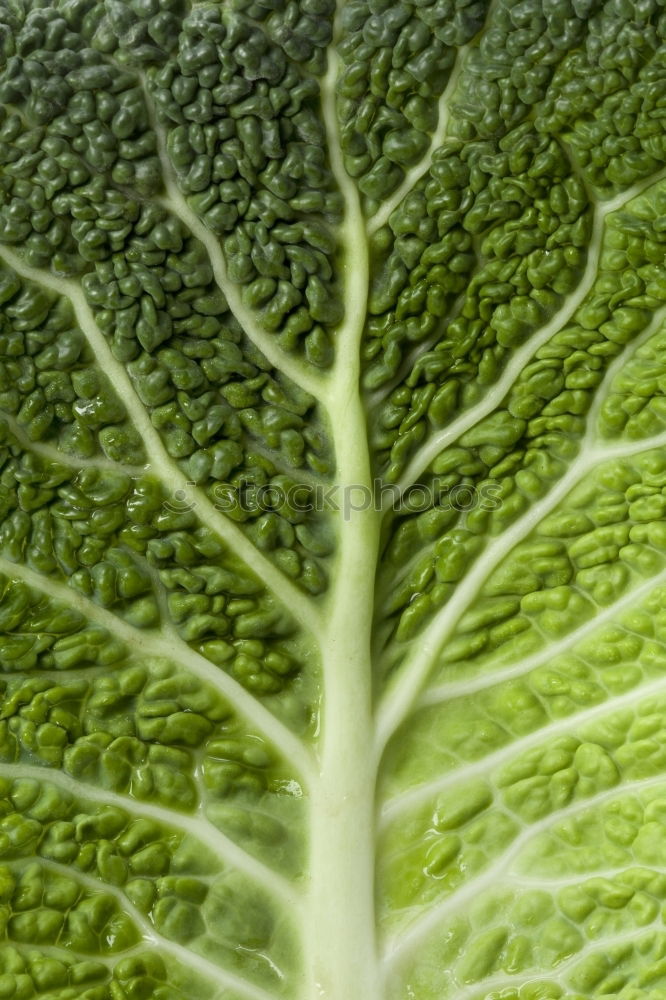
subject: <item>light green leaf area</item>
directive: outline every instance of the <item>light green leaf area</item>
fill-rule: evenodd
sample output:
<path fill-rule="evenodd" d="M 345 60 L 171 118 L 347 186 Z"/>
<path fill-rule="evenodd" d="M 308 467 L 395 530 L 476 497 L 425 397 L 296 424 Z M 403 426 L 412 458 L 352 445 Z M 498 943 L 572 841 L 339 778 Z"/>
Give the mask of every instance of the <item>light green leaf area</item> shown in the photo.
<path fill-rule="evenodd" d="M 11 0 L 0 0 L 0 1000 L 602 1000 L 662 1000 L 666 995 L 666 12 L 663 0 Z"/>

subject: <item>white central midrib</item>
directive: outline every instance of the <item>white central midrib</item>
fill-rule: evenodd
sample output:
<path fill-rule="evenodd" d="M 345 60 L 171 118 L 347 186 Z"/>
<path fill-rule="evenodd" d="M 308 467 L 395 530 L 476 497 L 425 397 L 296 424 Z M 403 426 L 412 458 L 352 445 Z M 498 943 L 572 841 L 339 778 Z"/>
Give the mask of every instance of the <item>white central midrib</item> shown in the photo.
<path fill-rule="evenodd" d="M 337 130 L 335 95 L 337 59 L 329 52 L 329 70 L 322 86 L 322 111 L 328 135 L 332 169 L 345 203 L 345 221 L 339 232 L 345 271 L 345 320 L 336 333 L 337 360 L 326 399 L 336 457 L 336 479 L 342 504 L 337 514 L 337 556 L 332 578 L 325 626 L 320 633 L 323 686 L 318 778 L 311 784 L 311 840 L 308 925 L 305 953 L 311 957 L 304 992 L 304 1000 L 381 1000 L 377 952 L 374 895 L 375 844 L 374 801 L 376 770 L 373 759 L 372 672 L 370 653 L 375 572 L 379 540 L 380 514 L 371 502 L 372 475 L 365 414 L 360 392 L 360 352 L 369 283 L 368 245 L 358 194 L 344 168 Z M 364 509 L 345 510 L 345 497 Z"/>
<path fill-rule="evenodd" d="M 374 574 L 379 534 L 379 515 L 370 509 L 350 513 L 348 521 L 340 511 L 339 553 L 333 581 L 333 599 L 327 626 L 321 637 L 323 683 L 319 774 L 311 789 L 311 845 L 310 876 L 311 934 L 310 953 L 314 956 L 313 975 L 308 998 L 327 1000 L 379 1000 L 376 960 L 374 893 L 375 842 L 374 799 L 376 768 L 372 752 L 373 736 L 370 643 Z M 360 444 L 339 455 L 339 481 L 343 487 L 369 483 L 369 466 L 364 460 L 365 441 L 360 435 L 348 436 L 363 417 L 355 387 L 347 394 L 341 394 L 336 416 L 340 439 Z"/>

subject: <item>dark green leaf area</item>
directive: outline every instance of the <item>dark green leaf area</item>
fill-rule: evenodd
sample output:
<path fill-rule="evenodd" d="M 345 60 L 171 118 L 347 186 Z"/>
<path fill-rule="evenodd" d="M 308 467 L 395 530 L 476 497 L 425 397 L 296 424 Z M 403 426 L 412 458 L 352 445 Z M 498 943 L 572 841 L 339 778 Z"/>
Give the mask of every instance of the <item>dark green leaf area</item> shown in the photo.
<path fill-rule="evenodd" d="M 274 369 L 243 334 L 215 280 L 207 252 L 199 241 L 189 236 L 182 223 L 159 206 L 142 206 L 133 238 L 127 244 L 127 253 L 96 264 L 95 273 L 84 277 L 84 290 L 94 309 L 98 325 L 109 338 L 116 358 L 125 363 L 140 400 L 146 407 L 170 457 L 176 460 L 188 479 L 209 488 L 220 482 L 235 486 L 241 481 L 267 487 L 276 476 L 293 474 L 299 483 L 299 470 L 327 477 L 333 466 L 329 437 L 321 424 L 315 400 Z M 279 511 L 280 519 L 294 524 L 303 519 L 288 505 Z M 169 252 L 158 247 L 166 233 L 173 237 Z"/>
<path fill-rule="evenodd" d="M 197 482 L 225 478 L 235 465 L 209 447 L 221 436 L 237 441 L 246 432 L 263 447 L 277 452 L 279 463 L 293 469 L 305 464 L 318 473 L 328 472 L 330 459 L 322 433 L 305 427 L 305 417 L 313 401 L 270 373 L 268 364 L 244 338 L 217 285 L 204 247 L 164 208 L 107 188 L 99 176 L 94 182 L 56 195 L 51 205 L 71 237 L 79 262 L 73 270 L 86 272 L 82 285 L 99 327 L 109 339 L 114 356 L 129 367 L 142 401 L 150 408 L 160 408 L 155 420 L 171 456 L 183 462 L 184 471 Z M 123 425 L 124 417 L 99 386 L 105 377 L 87 373 L 72 387 L 70 369 L 91 362 L 69 306 L 6 269 L 2 285 L 6 334 L 3 353 L 8 354 L 4 408 L 17 415 L 33 439 L 46 437 L 50 427 L 68 420 L 76 422 L 60 445 L 80 456 L 93 454 L 91 436 L 106 421 L 101 443 L 109 458 L 125 460 L 141 448 L 135 434 Z M 18 243 L 27 263 L 72 273 L 52 250 L 33 254 L 29 238 L 0 229 L 2 241 Z M 25 372 L 26 356 L 39 352 L 40 373 Z M 8 195 L 0 214 L 15 215 L 15 198 Z M 40 326 L 41 335 L 35 332 L 26 345 L 25 335 Z M 51 345 L 58 333 L 58 347 Z"/>
<path fill-rule="evenodd" d="M 141 398 L 148 407 L 161 407 L 157 422 L 171 456 L 184 462 L 184 471 L 197 482 L 226 477 L 225 462 L 210 450 L 211 441 L 222 435 L 235 440 L 246 430 L 265 448 L 277 451 L 279 462 L 290 468 L 306 465 L 318 472 L 328 472 L 330 459 L 320 431 L 305 428 L 305 415 L 313 401 L 270 373 L 264 358 L 245 340 L 215 280 L 206 249 L 167 208 L 138 199 L 135 193 L 113 189 L 102 175 L 75 188 L 59 190 L 48 203 L 71 249 L 67 262 L 51 247 L 38 252 L 23 231 L 2 226 L 2 218 L 24 217 L 30 231 L 36 223 L 28 211 L 30 201 L 45 201 L 39 178 L 30 175 L 0 198 L 0 240 L 18 245 L 27 264 L 68 274 L 84 272 L 83 288 L 100 330 L 108 337 L 115 357 L 130 368 Z M 49 295 L 8 271 L 1 290 L 8 305 L 5 322 L 14 330 L 31 329 L 30 322 L 43 323 Z M 72 391 L 66 373 L 54 378 L 44 372 L 24 421 L 37 420 L 33 436 L 66 413 Z M 84 400 L 75 413 L 78 424 L 71 432 L 75 454 L 91 454 L 90 435 L 79 424 L 89 427 L 111 404 L 98 399 L 98 386 L 86 383 L 81 390 Z M 114 459 L 138 450 L 138 442 L 117 417 L 114 426 L 104 431 L 103 448 Z M 51 325 L 60 333 L 63 323 L 74 325 L 67 305 L 54 301 Z M 266 303 L 264 292 L 273 279 L 264 278 L 247 290 L 250 306 Z M 62 342 L 57 367 L 67 369 L 77 362 L 77 355 Z M 16 336 L 5 348 L 12 357 L 24 353 Z M 186 411 L 191 395 L 200 401 L 192 406 L 193 415 Z M 263 405 L 264 412 L 255 416 L 249 411 Z M 80 349 L 82 364 L 91 359 Z M 21 136 L 24 124 L 14 117 Z M 234 413 L 243 409 L 242 424 Z"/>
<path fill-rule="evenodd" d="M 304 514 L 297 511 L 290 515 L 289 498 L 292 488 L 303 499 L 290 477 L 279 476 L 250 479 L 209 491 L 209 497 L 190 486 L 168 490 L 151 478 L 89 467 L 79 472 L 23 451 L 11 438 L 0 475 L 0 550 L 14 562 L 23 560 L 42 573 L 60 575 L 91 599 L 105 607 L 122 610 L 130 622 L 143 628 L 157 625 L 159 618 L 146 567 L 155 566 L 162 585 L 175 597 L 169 612 L 174 621 L 187 621 L 187 639 L 203 639 L 211 628 L 213 637 L 229 634 L 257 638 L 291 631 L 286 619 L 273 604 L 246 566 L 220 542 L 215 531 L 224 529 L 224 516 L 250 522 L 246 530 L 260 549 L 269 554 L 284 572 L 311 593 L 320 594 L 326 588 L 326 557 L 331 550 L 328 535 L 310 527 Z M 261 607 L 260 619 L 247 618 Z M 230 628 L 228 618 L 237 618 L 237 627 Z M 205 617 L 192 618 L 195 609 Z M 206 528 L 206 518 L 214 521 Z"/>
<path fill-rule="evenodd" d="M 214 0 L 204 9 L 193 9 L 194 5 L 180 0 L 156 0 L 130 5 L 115 0 L 105 4 L 103 18 L 95 36 L 100 47 L 104 37 L 109 52 L 113 48 L 119 61 L 138 66 L 162 65 L 181 43 L 178 37 L 184 19 L 189 25 L 209 21 L 219 22 L 217 7 L 223 7 L 222 13 L 230 32 L 243 30 L 238 25 L 251 22 L 262 26 L 273 45 L 273 52 L 245 52 L 248 79 L 280 79 L 279 70 L 287 60 L 302 67 L 313 75 L 319 75 L 325 71 L 325 50 L 332 37 L 332 21 L 335 9 L 329 0 L 310 0 L 300 7 L 291 0 L 235 0 L 231 5 L 223 5 Z M 195 44 L 200 40 L 196 39 L 186 47 L 188 69 L 195 72 L 208 69 L 206 78 L 218 82 L 210 69 L 212 62 L 210 46 Z"/>
<path fill-rule="evenodd" d="M 167 450 L 191 481 L 201 485 L 232 481 L 235 474 L 251 479 L 258 477 L 276 475 L 279 470 L 299 476 L 299 469 L 326 478 L 332 470 L 332 456 L 327 434 L 319 422 L 315 400 L 272 369 L 258 351 L 244 338 L 234 318 L 217 302 L 221 315 L 203 317 L 193 313 L 156 347 L 137 352 L 127 367 L 140 399 L 147 408 Z M 104 325 L 106 317 L 102 312 L 99 324 Z"/>
<path fill-rule="evenodd" d="M 61 680 L 35 675 L 34 679 L 5 681 L 1 716 L 2 756 L 5 762 L 27 761 L 62 769 L 79 780 L 95 786 L 186 811 L 193 811 L 198 801 L 194 776 L 195 760 L 192 753 L 230 712 L 227 708 L 198 682 L 178 674 L 166 665 L 148 662 L 146 666 L 114 664 L 115 670 L 105 676 L 89 667 L 75 676 L 64 672 Z M 42 658 L 46 663 L 67 649 L 62 639 Z"/>
<path fill-rule="evenodd" d="M 118 898 L 104 890 L 104 884 L 125 887 L 128 897 L 141 881 L 151 875 L 165 888 L 178 891 L 178 882 L 199 881 L 191 843 L 184 836 L 148 819 L 131 816 L 122 810 L 108 805 L 85 804 L 53 784 L 26 778 L 3 779 L 0 802 L 0 880 L 6 933 L 10 940 L 33 945 L 56 944 L 70 950 L 102 957 L 123 952 L 140 941 L 140 932 Z M 97 892 L 77 879 L 77 875 L 100 880 Z M 200 882 L 200 893 L 206 894 L 205 882 Z M 218 869 L 213 861 L 211 875 Z"/>
<path fill-rule="evenodd" d="M 319 366 L 329 365 L 332 355 L 330 332 L 342 319 L 341 298 L 336 276 L 336 240 L 331 227 L 339 221 L 341 206 L 328 161 L 325 131 L 321 120 L 319 82 L 305 62 L 292 52 L 292 47 L 318 48 L 317 69 L 322 67 L 321 45 L 331 34 L 328 20 L 319 20 L 304 42 L 291 44 L 284 33 L 302 32 L 290 14 L 280 28 L 279 11 L 260 25 L 242 14 L 213 6 L 195 9 L 185 19 L 170 61 L 150 73 L 150 90 L 168 134 L 168 151 L 179 185 L 195 212 L 212 231 L 221 236 L 231 279 L 243 284 L 245 304 L 256 310 L 263 328 L 275 333 L 285 350 L 304 350 L 308 360 Z M 309 14 L 302 12 L 305 27 Z"/>
<path fill-rule="evenodd" d="M 57 945 L 65 949 L 71 948 L 83 953 L 102 957 L 123 952 L 139 942 L 139 932 L 114 898 L 84 891 L 75 879 L 63 874 L 53 874 L 36 863 L 24 865 L 16 875 L 14 894 L 2 905 L 5 939 L 24 945 Z M 18 836 L 28 833 L 26 821 L 21 828 L 11 831 Z M 11 871 L 6 870 L 4 892 L 8 893 Z"/>
<path fill-rule="evenodd" d="M 374 438 L 379 464 L 389 479 L 398 478 L 415 447 L 424 439 L 427 423 L 442 427 L 456 414 L 479 401 L 488 387 L 496 381 L 514 351 L 557 310 L 563 299 L 578 284 L 585 262 L 592 218 L 584 188 L 573 174 L 561 148 L 524 124 L 509 134 L 495 147 L 490 143 L 447 143 L 436 154 L 428 175 L 391 216 L 390 225 L 378 232 L 365 347 L 366 385 L 372 390 L 402 375 L 401 383 L 380 408 Z M 410 365 L 409 352 L 417 345 L 429 346 Z"/>
<path fill-rule="evenodd" d="M 287 58 L 317 76 L 326 71 L 326 48 L 332 42 L 335 4 L 328 0 L 308 0 L 298 3 L 293 0 L 233 0 L 232 9 L 263 25 L 273 43 L 282 50 Z M 250 76 L 254 75 L 265 63 L 255 60 L 250 67 Z M 272 56 L 266 54 L 263 59 L 268 62 Z"/>
<path fill-rule="evenodd" d="M 0 918 L 7 946 L 0 949 L 3 986 L 14 976 L 24 990 L 31 977 L 39 995 L 44 989 L 78 985 L 78 992 L 48 993 L 62 1000 L 82 996 L 95 1000 L 116 1000 L 120 997 L 158 997 L 171 1000 L 183 995 L 184 980 L 178 968 L 168 969 L 163 959 L 148 951 L 135 954 L 145 931 L 153 927 L 165 937 L 182 942 L 198 937 L 205 945 L 207 928 L 198 913 L 221 874 L 221 865 L 204 845 L 155 821 L 130 814 L 111 805 L 85 803 L 51 783 L 22 778 L 14 781 L 3 780 L 0 803 Z M 47 947 L 47 955 L 40 953 L 39 946 Z M 30 997 L 33 992 L 15 994 Z M 169 991 L 163 986 L 168 977 Z"/>
<path fill-rule="evenodd" d="M 316 401 L 272 370 L 259 352 L 243 336 L 216 287 L 201 244 L 190 239 L 191 249 L 181 256 L 192 267 L 189 294 L 180 282 L 166 306 L 181 318 L 169 322 L 156 342 L 161 320 L 151 303 L 150 323 L 139 318 L 149 312 L 144 294 L 140 306 L 114 300 L 114 287 L 139 293 L 147 291 L 164 304 L 164 277 L 137 265 L 128 281 L 113 282 L 114 265 L 103 261 L 83 283 L 101 329 L 110 337 L 115 355 L 126 361 L 138 398 L 145 406 L 170 458 L 174 459 L 190 483 L 202 486 L 215 506 L 246 526 L 251 538 L 309 592 L 318 593 L 326 588 L 325 558 L 333 549 L 326 523 L 313 508 L 311 493 L 319 480 L 327 478 L 332 465 L 327 433 L 314 419 Z M 147 461 L 138 431 L 127 418 L 125 406 L 105 376 L 103 361 L 97 364 L 67 300 L 51 294 L 6 268 L 4 275 L 5 307 L 0 325 L 0 406 L 7 415 L 1 430 L 4 487 L 17 495 L 17 506 L 27 513 L 41 509 L 54 495 L 53 488 L 70 475 L 58 466 L 58 454 L 31 450 L 31 441 L 53 445 L 69 455 L 89 459 L 98 456 L 139 467 Z M 107 534 L 122 523 L 98 510 L 91 522 Z"/>
<path fill-rule="evenodd" d="M 213 726 L 201 713 L 180 710 L 174 698 L 170 706 L 160 699 L 142 701 L 126 690 L 133 679 L 123 676 L 105 685 L 98 679 L 86 687 L 80 682 L 76 692 L 66 683 L 63 690 L 47 689 L 20 708 L 6 725 L 8 734 L 4 751 L 8 757 L 13 750 L 20 756 L 30 755 L 52 766 L 59 766 L 79 780 L 184 811 L 191 811 L 196 807 L 197 795 L 193 776 L 194 762 L 186 747 L 194 747 Z M 55 714 L 58 719 L 67 711 L 67 698 L 90 698 L 90 710 L 83 715 L 80 704 L 78 723 L 63 717 L 60 724 L 48 721 L 48 711 L 61 697 L 66 707 Z M 9 701 L 7 713 L 30 696 L 32 683 L 18 689 Z M 156 733 L 164 734 L 164 744 L 152 743 Z M 134 705 L 137 712 L 136 720 L 128 715 Z M 47 722 L 34 722 L 43 717 Z"/>
<path fill-rule="evenodd" d="M 663 38 L 666 24 L 655 2 L 642 3 L 547 5 L 540 10 L 526 3 L 500 3 L 492 10 L 492 23 L 466 54 L 453 100 L 450 133 L 465 140 L 459 149 L 451 138 L 434 155 L 432 169 L 395 210 L 389 224 L 374 237 L 382 292 L 390 299 L 412 304 L 413 313 L 399 323 L 382 313 L 369 321 L 366 384 L 372 389 L 394 378 L 409 382 L 438 381 L 441 370 L 447 375 L 438 403 L 444 422 L 468 404 L 470 390 L 457 390 L 457 368 L 471 364 L 481 387 L 495 380 L 505 361 L 504 349 L 515 347 L 553 312 L 553 295 L 572 291 L 580 271 L 582 248 L 590 233 L 582 219 L 587 190 L 607 197 L 655 174 L 666 163 L 658 109 L 664 86 Z M 438 350 L 422 358 L 410 376 L 405 356 L 413 344 L 433 345 L 441 341 L 443 330 L 461 338 L 445 360 Z M 442 259 L 446 269 L 434 287 L 420 275 L 421 252 L 429 253 L 442 237 L 451 244 Z M 446 164 L 439 197 L 447 211 L 434 213 L 429 192 Z M 430 401 L 423 398 L 429 386 L 409 408 L 409 417 L 417 424 Z M 518 289 L 511 261 L 522 263 L 531 287 Z M 412 437 L 400 445 L 409 453 L 421 432 L 405 424 Z M 393 411 L 384 417 L 388 432 L 377 446 L 387 447 L 391 436 L 388 426 L 398 415 Z M 470 304 L 469 284 L 491 302 Z M 485 345 L 474 329 L 480 326 L 497 343 Z M 522 188 L 522 212 L 515 210 L 515 184 Z M 578 213 L 578 220 L 559 217 L 568 205 Z M 547 192 L 538 193 L 550 177 L 556 181 Z M 564 236 L 563 223 L 578 232 Z"/>
<path fill-rule="evenodd" d="M 149 44 L 142 59 L 143 12 L 116 1 L 94 7 L 85 18 L 76 17 L 72 5 L 29 11 L 17 32 L 15 51 L 0 59 L 0 96 L 6 105 L 0 117 L 0 239 L 21 248 L 29 263 L 70 275 L 89 271 L 96 263 L 113 259 L 114 271 L 97 275 L 114 300 L 110 308 L 124 310 L 120 340 L 132 339 L 127 331 L 138 324 L 140 337 L 163 341 L 174 318 L 154 294 L 159 272 L 152 271 L 147 294 L 139 295 L 146 270 L 162 263 L 179 235 L 140 216 L 141 202 L 160 193 L 164 184 L 142 83 L 136 73 L 109 62 L 107 56 L 152 67 L 149 89 L 169 132 L 169 149 L 180 185 L 205 224 L 224 239 L 231 279 L 243 284 L 248 307 L 255 309 L 264 328 L 278 334 L 285 350 L 303 349 L 311 362 L 324 367 L 332 360 L 330 332 L 343 317 L 335 274 L 336 241 L 330 226 L 340 220 L 340 203 L 329 168 L 319 110 L 319 83 L 308 68 L 287 54 L 269 31 L 236 12 L 222 15 L 213 7 L 195 10 L 178 23 L 185 10 L 153 12 L 161 26 L 153 29 L 168 42 L 168 55 L 158 58 Z M 171 273 L 162 290 L 167 295 L 180 289 L 179 277 Z M 145 310 L 134 316 L 130 310 L 135 298 Z M 131 252 L 127 245 L 132 234 L 137 239 Z"/>
<path fill-rule="evenodd" d="M 60 206 L 75 219 L 78 213 L 94 218 L 108 206 L 128 224 L 116 252 L 101 247 L 82 284 L 99 329 L 109 338 L 113 355 L 127 366 L 141 402 L 146 406 L 168 452 L 191 481 L 210 487 L 221 481 L 236 487 L 238 478 L 259 488 L 274 484 L 285 494 L 300 481 L 282 483 L 279 477 L 301 468 L 326 476 L 333 465 L 327 435 L 314 417 L 315 400 L 271 369 L 265 359 L 243 335 L 215 281 L 206 250 L 163 206 L 135 201 L 117 192 L 106 192 L 101 181 L 60 197 Z M 69 305 L 6 268 L 3 285 L 5 338 L 0 335 L 0 363 L 4 362 L 2 408 L 13 414 L 30 439 L 51 441 L 72 454 L 88 457 L 94 454 L 96 438 L 103 454 L 114 460 L 140 463 L 143 457 L 139 438 L 126 419 L 123 405 L 108 386 L 105 375 L 91 367 L 92 356 Z M 304 520 L 293 505 L 282 503 L 272 512 L 283 533 Z M 323 586 L 312 579 L 307 588 Z M 264 530 L 266 546 L 272 531 Z"/>
<path fill-rule="evenodd" d="M 470 41 L 482 24 L 486 6 L 483 2 L 410 3 L 393 4 L 384 0 L 356 0 L 345 6 L 342 21 L 344 34 L 339 47 L 343 68 L 338 87 L 338 112 L 342 123 L 341 140 L 346 170 L 357 182 L 368 214 L 372 214 L 403 180 L 407 170 L 421 159 L 429 147 L 431 134 L 437 126 L 439 117 L 437 102 L 443 91 L 456 58 L 457 49 Z"/>
<path fill-rule="evenodd" d="M 286 919 L 277 920 L 272 901 L 243 874 L 226 867 L 216 851 L 216 828 L 205 820 L 190 833 L 142 815 L 137 801 L 129 812 L 115 805 L 76 798 L 47 781 L 22 778 L 2 783 L 0 802 L 0 923 L 10 941 L 57 946 L 100 957 L 123 952 L 138 943 L 143 930 L 153 928 L 166 939 L 187 944 L 219 961 L 220 949 L 231 952 L 231 965 L 246 969 L 259 978 L 271 978 L 275 970 L 262 953 L 272 948 L 275 958 L 291 964 L 289 948 L 283 948 L 291 933 Z M 227 796 L 231 763 L 247 777 L 235 809 L 227 805 L 227 817 L 236 816 L 236 834 L 241 816 L 253 827 L 242 846 L 253 853 L 261 839 L 273 849 L 272 861 L 281 867 L 294 828 L 283 826 L 275 816 L 286 811 L 285 802 L 298 802 L 294 790 L 269 775 L 274 762 L 257 738 L 219 735 L 210 752 L 227 760 Z M 107 787 L 88 769 L 80 773 L 65 760 L 65 770 L 90 786 Z M 267 773 L 260 789 L 250 786 L 249 773 L 263 770 Z M 239 939 L 247 945 L 250 956 L 232 955 Z M 71 757 L 85 753 L 82 740 L 71 752 Z M 270 798 L 279 801 L 274 810 Z"/>
<path fill-rule="evenodd" d="M 590 18 L 584 44 L 567 54 L 558 67 L 535 119 L 536 129 L 545 134 L 565 134 L 576 164 L 591 189 L 606 196 L 649 175 L 666 163 L 666 143 L 660 109 L 666 92 L 666 20 L 662 5 L 654 0 L 608 3 Z"/>
<path fill-rule="evenodd" d="M 111 636 L 105 627 L 88 623 L 83 613 L 70 605 L 67 593 L 62 594 L 65 600 L 61 602 L 33 591 L 21 582 L 3 577 L 1 582 L 0 617 L 3 633 L 0 661 L 3 674 L 30 674 L 38 669 L 53 671 L 71 671 L 84 667 L 102 669 L 118 667 L 126 656 L 125 642 Z"/>
<path fill-rule="evenodd" d="M 22 279 L 9 268 L 0 266 L 0 298 L 2 305 L 0 320 L 0 408 L 3 412 L 2 449 L 5 457 L 16 453 L 19 439 L 28 449 L 31 442 L 41 442 L 55 446 L 66 454 L 82 458 L 105 457 L 115 461 L 140 464 L 145 461 L 140 437 L 127 419 L 125 409 L 103 373 L 92 368 L 92 354 L 79 328 L 70 303 L 65 299 Z"/>
<path fill-rule="evenodd" d="M 466 139 L 499 137 L 530 117 L 544 99 L 558 67 L 593 36 L 600 19 L 612 23 L 613 42 L 624 23 L 631 22 L 638 7 L 645 9 L 646 4 L 617 2 L 603 4 L 601 0 L 565 0 L 561 2 L 532 2 L 528 0 L 501 0 L 491 8 L 490 21 L 471 53 L 456 94 L 454 133 Z M 603 7 L 604 14 L 596 16 Z"/>
<path fill-rule="evenodd" d="M 103 42 L 95 33 L 104 9 L 102 4 L 90 4 L 84 17 L 80 4 L 49 3 L 25 10 L 20 22 L 9 26 L 5 51 L 0 56 L 0 101 L 3 106 L 0 134 L 1 190 L 4 203 L 1 216 L 3 240 L 23 247 L 34 265 L 53 264 L 56 270 L 67 273 L 81 271 L 83 262 L 94 260 L 102 247 L 120 239 L 126 221 L 109 211 L 100 227 L 91 227 L 89 218 L 79 218 L 76 232 L 71 231 L 58 197 L 89 182 L 102 179 L 107 188 L 117 184 L 134 189 L 142 198 L 157 193 L 162 185 L 154 135 L 150 134 L 143 93 L 134 74 L 106 61 Z"/>
<path fill-rule="evenodd" d="M 184 473 L 196 483 L 208 484 L 228 480 L 235 472 L 256 477 L 254 455 L 243 454 L 256 448 L 266 453 L 265 468 L 270 476 L 282 471 L 305 469 L 326 476 L 332 468 L 329 444 L 317 418 L 314 399 L 276 372 L 242 332 L 216 282 L 205 247 L 190 235 L 181 222 L 160 206 L 126 202 L 126 211 L 137 215 L 135 229 L 120 253 L 95 264 L 94 272 L 85 276 L 83 286 L 100 328 L 109 339 L 115 358 L 126 364 L 140 400 L 146 406 L 170 456 L 178 461 Z"/>

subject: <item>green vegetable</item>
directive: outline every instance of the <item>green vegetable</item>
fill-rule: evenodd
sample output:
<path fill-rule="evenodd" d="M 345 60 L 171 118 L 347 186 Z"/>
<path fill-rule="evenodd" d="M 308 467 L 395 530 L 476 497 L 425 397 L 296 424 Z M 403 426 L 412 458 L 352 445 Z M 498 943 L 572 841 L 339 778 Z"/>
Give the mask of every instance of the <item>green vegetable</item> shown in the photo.
<path fill-rule="evenodd" d="M 666 266 L 666 9 L 661 0 L 344 0 L 68 0 L 0 0 L 0 997 L 22 1000 L 651 1000 L 666 997 Z"/>

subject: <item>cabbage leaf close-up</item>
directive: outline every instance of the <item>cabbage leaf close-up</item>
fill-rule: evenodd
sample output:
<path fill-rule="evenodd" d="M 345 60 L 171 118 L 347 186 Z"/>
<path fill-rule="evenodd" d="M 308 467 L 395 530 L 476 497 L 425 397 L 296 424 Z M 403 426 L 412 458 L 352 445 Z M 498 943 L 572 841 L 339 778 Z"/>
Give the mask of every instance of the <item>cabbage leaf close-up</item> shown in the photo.
<path fill-rule="evenodd" d="M 666 0 L 175 0 L 0 0 L 0 1000 L 663 1000 L 666 996 Z"/>

